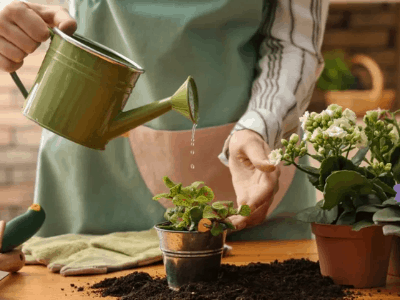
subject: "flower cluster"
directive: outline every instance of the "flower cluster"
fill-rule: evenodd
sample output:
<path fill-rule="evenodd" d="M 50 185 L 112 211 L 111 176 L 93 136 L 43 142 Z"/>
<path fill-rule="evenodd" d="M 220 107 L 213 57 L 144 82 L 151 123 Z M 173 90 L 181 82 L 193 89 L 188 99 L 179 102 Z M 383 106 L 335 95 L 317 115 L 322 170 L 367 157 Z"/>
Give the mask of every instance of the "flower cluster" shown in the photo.
<path fill-rule="evenodd" d="M 294 164 L 295 158 L 308 155 L 314 158 L 319 158 L 320 161 L 331 156 L 339 156 L 344 155 L 347 159 L 351 150 L 356 149 L 363 149 L 367 147 L 371 144 L 372 159 L 378 159 L 378 166 L 381 161 L 385 167 L 379 167 L 375 164 L 370 164 L 375 171 L 381 170 L 383 172 L 388 169 L 387 165 L 388 161 L 381 156 L 387 153 L 399 140 L 399 134 L 394 125 L 387 121 L 382 121 L 382 116 L 384 116 L 386 111 L 377 110 L 367 112 L 364 118 L 365 126 L 356 125 L 356 114 L 347 108 L 343 111 L 339 105 L 333 104 L 319 114 L 314 112 L 311 113 L 307 112 L 300 118 L 301 124 L 304 134 L 302 139 L 298 145 L 299 137 L 297 134 L 293 134 L 288 141 L 282 138 L 281 142 L 285 149 L 277 149 L 270 152 L 269 159 L 272 164 L 276 165 L 283 160 L 286 165 Z M 317 155 L 312 155 L 308 153 L 306 146 L 306 142 L 310 143 L 317 153 Z"/>
<path fill-rule="evenodd" d="M 399 205 L 393 198 L 396 194 L 393 188 L 395 184 L 400 182 L 400 142 L 399 138 L 400 128 L 395 116 L 399 111 L 392 113 L 386 110 L 376 110 L 368 111 L 363 119 L 364 124 L 358 124 L 356 114 L 349 109 L 333 104 L 320 113 L 312 112 L 306 112 L 300 119 L 304 134 L 301 140 L 297 134 L 292 134 L 289 140 L 281 139 L 283 148 L 271 151 L 268 158 L 272 164 L 276 165 L 283 161 L 285 165 L 293 165 L 306 174 L 311 184 L 317 189 L 323 192 L 324 198 L 314 207 L 308 208 L 298 214 L 297 218 L 302 221 L 332 224 L 352 225 L 355 230 L 373 225 L 373 214 L 391 205 Z M 297 162 L 296 158 L 300 158 L 306 155 L 320 162 L 319 168 Z M 314 148 L 315 153 L 309 153 L 310 146 Z"/>

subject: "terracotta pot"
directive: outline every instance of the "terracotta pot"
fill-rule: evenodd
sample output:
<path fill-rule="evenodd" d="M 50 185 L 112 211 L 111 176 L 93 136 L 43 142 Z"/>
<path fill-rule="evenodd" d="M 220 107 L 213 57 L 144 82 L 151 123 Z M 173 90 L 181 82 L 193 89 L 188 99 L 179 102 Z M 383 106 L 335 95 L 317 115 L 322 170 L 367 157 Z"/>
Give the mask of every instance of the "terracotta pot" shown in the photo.
<path fill-rule="evenodd" d="M 394 276 L 400 277 L 400 237 L 396 236 L 393 236 L 390 258 L 389 263 L 388 274 Z"/>
<path fill-rule="evenodd" d="M 338 225 L 332 225 L 311 223 L 313 233 L 315 233 L 321 271 L 322 275 L 331 277 L 336 284 L 343 285 L 351 285 L 355 288 L 368 288 L 385 286 L 388 269 L 392 240 L 393 236 L 384 236 L 382 230 L 382 226 L 377 225 L 362 229 L 357 232 L 351 230 L 352 226 Z"/>

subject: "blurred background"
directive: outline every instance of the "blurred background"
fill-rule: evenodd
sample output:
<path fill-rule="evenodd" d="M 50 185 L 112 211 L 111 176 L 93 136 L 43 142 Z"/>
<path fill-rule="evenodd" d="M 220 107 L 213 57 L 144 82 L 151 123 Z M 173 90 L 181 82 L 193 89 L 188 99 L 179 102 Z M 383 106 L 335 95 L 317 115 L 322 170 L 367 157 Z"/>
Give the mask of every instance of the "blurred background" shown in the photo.
<path fill-rule="evenodd" d="M 313 95 L 309 110 L 319 112 L 325 108 L 329 103 L 344 102 L 352 109 L 361 115 L 366 109 L 385 108 L 398 109 L 400 101 L 400 1 L 331 0 L 330 10 L 323 47 L 327 67 Z M 35 178 L 37 156 L 41 132 L 40 127 L 23 116 L 21 110 L 24 100 L 8 73 L 0 72 L 0 220 L 8 221 L 25 211 L 32 202 Z M 31 87 L 48 46 L 48 42 L 41 45 L 37 51 L 25 59 L 24 65 L 17 73 L 27 88 Z M 31 0 L 31 2 L 68 7 L 68 0 Z M 364 55 L 355 63 L 351 63 L 352 59 L 360 54 Z"/>

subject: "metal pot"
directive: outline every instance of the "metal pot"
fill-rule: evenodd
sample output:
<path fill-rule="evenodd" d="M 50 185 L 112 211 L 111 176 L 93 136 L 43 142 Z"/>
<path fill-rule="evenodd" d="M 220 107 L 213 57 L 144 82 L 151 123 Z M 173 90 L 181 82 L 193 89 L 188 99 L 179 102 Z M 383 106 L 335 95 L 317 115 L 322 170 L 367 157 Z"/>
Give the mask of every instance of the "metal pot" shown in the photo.
<path fill-rule="evenodd" d="M 158 225 L 165 225 L 165 223 L 155 225 L 160 241 L 160 248 L 163 253 L 163 260 L 167 277 L 169 288 L 176 291 L 182 286 L 189 283 L 204 281 L 215 281 L 218 277 L 227 231 L 224 232 L 217 236 L 213 236 L 210 232 L 184 231 L 175 231 L 158 228 Z"/>

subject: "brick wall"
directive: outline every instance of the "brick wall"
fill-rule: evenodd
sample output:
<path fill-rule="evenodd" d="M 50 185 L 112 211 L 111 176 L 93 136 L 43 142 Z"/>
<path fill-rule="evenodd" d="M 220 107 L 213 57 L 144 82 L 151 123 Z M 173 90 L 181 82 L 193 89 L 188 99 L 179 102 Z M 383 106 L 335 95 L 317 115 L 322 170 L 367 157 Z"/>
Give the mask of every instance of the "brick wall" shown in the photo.
<path fill-rule="evenodd" d="M 40 142 L 41 128 L 33 122 L 24 117 L 21 112 L 24 100 L 23 96 L 15 85 L 10 75 L 0 71 L 0 220 L 8 221 L 25 211 L 29 206 L 32 203 L 37 159 L 38 147 Z M 41 45 L 35 52 L 27 57 L 24 61 L 24 66 L 17 73 L 23 83 L 28 90 L 32 85 L 49 44 L 47 41 Z M 66 8 L 68 7 L 68 1 L 64 0 L 30 0 L 30 2 L 41 4 L 56 5 L 60 5 Z"/>
<path fill-rule="evenodd" d="M 0 71 L 0 219 L 9 220 L 24 211 L 32 202 L 38 146 L 40 141 L 40 135 L 41 129 L 34 123 L 23 117 L 20 111 L 23 104 L 23 98 L 13 82 L 9 74 Z M 397 42 L 398 28 L 397 6 L 393 4 L 362 4 L 358 5 L 335 5 L 331 6 L 323 49 L 324 51 L 341 48 L 350 54 L 363 53 L 369 55 L 377 61 L 385 75 L 385 88 L 395 89 L 398 80 L 397 71 L 397 59 L 399 55 Z M 48 45 L 46 42 L 33 54 L 26 59 L 23 67 L 17 72 L 27 89 L 32 85 Z M 44 4 L 60 4 L 67 8 L 67 1 L 57 0 L 32 0 L 32 2 Z M 313 98 L 313 105 L 321 106 L 321 98 L 317 96 Z M 365 74 L 365 80 L 368 85 L 368 74 Z"/>
<path fill-rule="evenodd" d="M 399 11 L 399 4 L 389 3 L 379 4 L 349 4 L 345 5 L 341 4 L 331 5 L 326 30 L 322 51 L 330 51 L 336 49 L 343 49 L 350 59 L 354 54 L 364 54 L 369 56 L 377 62 L 381 69 L 384 75 L 385 85 L 385 89 L 396 89 L 398 82 L 398 61 L 400 54 L 400 47 L 398 40 L 400 36 L 399 29 L 400 16 Z M 360 77 L 367 88 L 371 88 L 371 79 L 369 73 L 363 68 L 355 66 L 353 70 Z M 317 91 L 314 94 L 310 110 L 319 111 L 325 107 L 321 93 Z"/>

